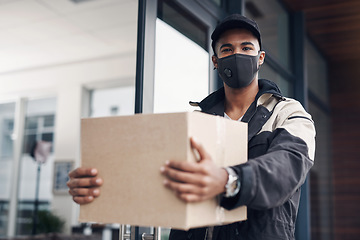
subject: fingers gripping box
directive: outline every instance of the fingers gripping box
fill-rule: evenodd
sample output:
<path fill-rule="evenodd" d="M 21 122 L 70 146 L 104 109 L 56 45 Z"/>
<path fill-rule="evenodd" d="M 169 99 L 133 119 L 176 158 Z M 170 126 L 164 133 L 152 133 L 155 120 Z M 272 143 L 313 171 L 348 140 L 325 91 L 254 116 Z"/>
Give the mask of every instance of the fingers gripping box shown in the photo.
<path fill-rule="evenodd" d="M 82 166 L 97 168 L 104 181 L 101 191 L 101 195 L 91 203 L 80 207 L 80 221 L 85 222 L 112 223 L 128 224 L 140 226 L 158 226 L 182 229 L 221 224 L 225 224 L 246 219 L 246 207 L 242 207 L 229 211 L 219 207 L 217 198 L 197 203 L 186 203 L 178 199 L 174 193 L 163 185 L 164 178 L 160 172 L 160 168 L 167 160 L 186 161 L 196 162 L 196 156 L 190 145 L 190 137 L 194 137 L 197 142 L 201 143 L 219 167 L 236 165 L 247 161 L 247 124 L 198 112 L 189 113 L 149 114 L 141 114 L 129 116 L 110 117 L 81 119 L 81 142 Z"/>

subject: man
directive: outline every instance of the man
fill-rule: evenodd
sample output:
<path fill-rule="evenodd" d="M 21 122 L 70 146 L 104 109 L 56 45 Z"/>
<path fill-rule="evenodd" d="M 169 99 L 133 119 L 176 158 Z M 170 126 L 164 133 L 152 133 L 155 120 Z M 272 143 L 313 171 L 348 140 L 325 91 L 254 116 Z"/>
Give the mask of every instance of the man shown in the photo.
<path fill-rule="evenodd" d="M 160 170 L 165 177 L 164 185 L 175 192 L 180 199 L 187 202 L 197 202 L 220 196 L 220 205 L 229 210 L 244 205 L 248 206 L 248 217 L 246 221 L 220 226 L 192 229 L 188 231 L 172 230 L 170 236 L 172 240 L 183 239 L 294 239 L 295 224 L 300 195 L 300 188 L 304 181 L 309 170 L 313 164 L 315 143 L 315 131 L 313 122 L 310 116 L 297 101 L 282 96 L 280 91 L 274 83 L 268 80 L 258 79 L 258 71 L 265 58 L 265 52 L 261 50 L 261 36 L 257 24 L 253 21 L 238 14 L 234 14 L 226 18 L 217 26 L 212 35 L 214 55 L 212 59 L 213 63 L 224 83 L 224 87 L 210 95 L 198 104 L 203 112 L 223 116 L 227 118 L 248 123 L 248 162 L 238 165 L 225 168 L 218 168 L 201 144 L 191 138 L 191 146 L 199 152 L 201 160 L 197 163 L 169 161 Z M 81 204 L 91 202 L 99 193 L 99 187 L 103 181 L 96 177 L 96 169 L 86 169 L 80 168 L 70 173 L 69 192 L 74 197 L 74 201 Z"/>

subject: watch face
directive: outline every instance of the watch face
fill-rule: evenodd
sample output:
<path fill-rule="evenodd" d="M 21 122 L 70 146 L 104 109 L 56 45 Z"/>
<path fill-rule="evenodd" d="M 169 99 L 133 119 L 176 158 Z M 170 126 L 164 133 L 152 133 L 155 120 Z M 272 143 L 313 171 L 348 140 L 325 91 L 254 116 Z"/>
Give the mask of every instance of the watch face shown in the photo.
<path fill-rule="evenodd" d="M 226 197 L 230 197 L 234 196 L 238 193 L 239 189 L 239 184 L 238 177 L 234 171 L 234 170 L 230 168 L 226 168 L 226 170 L 228 173 L 228 181 L 225 187 L 226 187 Z"/>
<path fill-rule="evenodd" d="M 231 181 L 229 188 L 230 186 L 230 191 L 233 193 L 237 187 L 237 178 L 236 177 L 232 177 L 232 183 Z"/>
<path fill-rule="evenodd" d="M 234 181 L 231 186 L 232 186 L 232 189 L 234 192 L 237 187 L 237 181 Z"/>

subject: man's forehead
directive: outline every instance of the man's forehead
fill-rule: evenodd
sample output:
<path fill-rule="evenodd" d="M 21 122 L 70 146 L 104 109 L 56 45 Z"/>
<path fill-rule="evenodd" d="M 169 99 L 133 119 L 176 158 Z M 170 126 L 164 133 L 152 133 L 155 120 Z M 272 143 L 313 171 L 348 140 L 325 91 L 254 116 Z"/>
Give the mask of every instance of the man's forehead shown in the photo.
<path fill-rule="evenodd" d="M 238 28 L 234 28 L 236 29 L 230 29 L 226 31 L 220 35 L 219 39 L 216 44 L 217 45 L 220 43 L 224 44 L 231 40 L 232 41 L 238 41 L 242 44 L 243 43 L 251 43 L 254 45 L 260 46 L 259 45 L 259 43 L 257 37 L 250 31 L 246 29 Z"/>
<path fill-rule="evenodd" d="M 230 29 L 225 31 L 220 35 L 219 40 L 219 41 L 223 39 L 232 35 L 232 36 L 237 35 L 237 37 L 241 37 L 246 38 L 257 40 L 256 36 L 250 31 L 246 29 L 238 28 L 233 28 L 235 29 Z"/>

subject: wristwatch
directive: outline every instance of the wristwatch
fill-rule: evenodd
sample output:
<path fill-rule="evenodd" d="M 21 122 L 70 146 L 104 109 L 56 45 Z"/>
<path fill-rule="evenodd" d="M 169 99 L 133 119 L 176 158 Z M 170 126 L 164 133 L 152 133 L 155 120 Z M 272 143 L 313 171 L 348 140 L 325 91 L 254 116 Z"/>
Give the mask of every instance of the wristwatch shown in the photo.
<path fill-rule="evenodd" d="M 225 167 L 224 169 L 227 171 L 228 175 L 228 180 L 226 185 L 225 186 L 225 197 L 229 198 L 232 197 L 236 196 L 236 195 L 240 190 L 240 186 L 241 186 L 239 177 L 234 170 L 230 167 Z"/>

